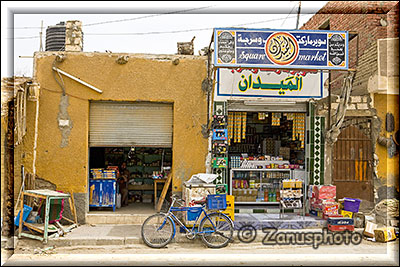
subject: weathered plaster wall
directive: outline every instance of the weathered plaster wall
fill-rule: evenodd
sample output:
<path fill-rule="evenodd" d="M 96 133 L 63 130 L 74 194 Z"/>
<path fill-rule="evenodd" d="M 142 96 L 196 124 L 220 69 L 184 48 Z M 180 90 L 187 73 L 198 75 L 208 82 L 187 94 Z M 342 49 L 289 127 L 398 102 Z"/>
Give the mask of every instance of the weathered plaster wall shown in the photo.
<path fill-rule="evenodd" d="M 67 110 L 61 110 L 63 114 L 67 111 L 72 124 L 68 139 L 63 141 L 62 132 L 59 128 L 58 120 L 62 90 L 55 80 L 51 69 L 57 53 L 49 52 L 35 53 L 35 68 L 36 78 L 41 87 L 40 96 L 39 125 L 37 155 L 37 175 L 57 185 L 57 190 L 70 191 L 87 194 L 88 154 L 89 100 L 142 101 L 170 102 L 174 105 L 173 144 L 173 191 L 181 191 L 182 182 L 190 178 L 192 174 L 205 171 L 205 159 L 207 152 L 207 140 L 201 135 L 201 125 L 207 123 L 207 102 L 205 93 L 201 89 L 202 82 L 206 77 L 206 57 L 193 56 L 135 55 L 131 54 L 127 63 L 122 65 L 116 63 L 119 54 L 99 53 L 65 52 L 66 58 L 63 62 L 57 64 L 58 68 L 102 90 L 102 95 L 67 77 L 62 76 L 68 101 Z M 28 135 L 24 146 L 28 152 L 25 157 L 27 161 L 32 160 L 32 152 L 34 132 L 34 118 L 28 117 Z M 28 103 L 28 114 L 35 114 L 35 103 Z M 179 64 L 175 65 L 171 62 L 179 57 Z"/>
<path fill-rule="evenodd" d="M 4 167 L 5 169 L 4 162 L 4 154 L 5 136 L 6 122 L 5 117 L 1 116 L 1 159 L 1 208 L 1 218 L 3 218 L 3 213 L 5 190 L 5 184 Z"/>
<path fill-rule="evenodd" d="M 380 135 L 389 138 L 390 136 L 395 134 L 395 132 L 399 130 L 399 95 L 375 94 L 374 97 L 375 106 L 377 110 L 377 114 L 382 122 Z M 391 186 L 395 186 L 399 191 L 399 156 L 398 152 L 393 158 L 389 158 L 386 147 L 378 144 L 376 146 L 376 153 L 379 157 L 378 172 L 379 177 L 381 181 L 384 185 Z M 395 125 L 395 130 L 390 133 L 386 131 L 385 126 L 385 119 L 388 112 L 392 113 L 394 117 Z"/>

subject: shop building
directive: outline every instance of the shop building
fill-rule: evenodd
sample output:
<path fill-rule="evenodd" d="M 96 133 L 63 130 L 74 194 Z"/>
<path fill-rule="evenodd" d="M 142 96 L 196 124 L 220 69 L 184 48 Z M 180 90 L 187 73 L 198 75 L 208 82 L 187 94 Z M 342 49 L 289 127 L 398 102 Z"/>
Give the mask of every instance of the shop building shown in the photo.
<path fill-rule="evenodd" d="M 215 76 L 213 115 L 213 136 L 210 143 L 210 150 L 213 154 L 213 172 L 220 175 L 216 183 L 226 184 L 230 194 L 234 195 L 236 207 L 268 210 L 283 213 L 285 208 L 299 210 L 305 215 L 306 199 L 308 185 L 321 185 L 328 184 L 325 179 L 325 145 L 324 136 L 326 128 L 326 118 L 317 114 L 316 102 L 328 97 L 328 70 L 347 71 L 348 61 L 346 50 L 348 37 L 346 32 L 328 32 L 263 30 L 255 29 L 214 29 L 215 46 L 214 63 L 216 67 Z M 289 65 L 280 64 L 266 60 L 264 53 L 270 39 L 288 37 L 297 51 Z M 340 42 L 342 49 L 335 64 L 329 65 L 331 58 L 327 59 L 327 52 L 335 42 Z M 303 49 L 306 45 L 314 46 L 314 49 Z M 288 199 L 288 203 L 281 200 Z"/>
<path fill-rule="evenodd" d="M 207 95 L 202 89 L 202 83 L 207 73 L 207 58 L 203 56 L 183 55 L 159 55 L 116 53 L 84 52 L 73 45 L 66 51 L 55 51 L 35 52 L 34 57 L 34 79 L 40 86 L 37 102 L 27 102 L 27 134 L 21 145 L 23 150 L 15 156 L 20 158 L 27 172 L 32 172 L 34 166 L 36 175 L 59 190 L 73 194 L 80 224 L 85 221 L 85 215 L 92 210 L 91 203 L 99 189 L 92 186 L 92 178 L 97 169 L 107 170 L 111 166 L 119 166 L 125 161 L 130 174 L 128 186 L 129 192 L 129 205 L 138 205 L 144 202 L 153 207 L 153 176 L 157 176 L 163 171 L 171 173 L 173 178 L 169 192 L 181 192 L 183 182 L 196 173 L 205 172 L 205 161 L 207 154 L 207 140 L 202 133 L 202 125 L 207 124 Z M 103 190 L 104 194 L 117 190 L 114 180 L 110 190 Z M 15 189 L 21 186 L 21 176 L 16 176 Z M 103 203 L 107 203 L 107 196 L 103 195 Z M 80 42 L 70 42 L 79 46 Z M 158 196 L 163 186 L 159 186 Z M 109 200 L 115 202 L 113 195 Z M 39 111 L 35 117 L 35 109 Z M 67 43 L 69 37 L 67 28 Z M 112 212 L 113 208 L 106 208 Z"/>
<path fill-rule="evenodd" d="M 352 195 L 363 200 L 362 205 L 370 203 L 370 208 L 383 199 L 396 197 L 399 191 L 398 144 L 399 119 L 398 50 L 399 43 L 398 34 L 399 3 L 395 1 L 330 1 L 300 28 L 306 30 L 344 30 L 349 31 L 349 67 L 356 70 L 353 80 L 353 85 L 346 109 L 346 113 L 336 142 L 327 142 L 325 147 L 326 155 L 325 175 L 326 180 L 336 185 L 338 198 Z M 330 120 L 332 126 L 335 122 L 335 112 L 343 99 L 341 95 L 345 73 L 331 72 L 331 97 L 318 102 L 316 108 L 319 115 L 326 117 L 326 121 Z"/>

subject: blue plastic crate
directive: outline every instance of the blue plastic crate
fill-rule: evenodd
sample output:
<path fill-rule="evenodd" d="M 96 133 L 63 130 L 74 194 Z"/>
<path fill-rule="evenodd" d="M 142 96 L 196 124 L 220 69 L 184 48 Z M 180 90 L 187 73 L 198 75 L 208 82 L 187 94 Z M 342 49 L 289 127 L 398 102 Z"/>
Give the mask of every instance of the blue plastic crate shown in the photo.
<path fill-rule="evenodd" d="M 212 210 L 225 210 L 227 206 L 226 199 L 226 194 L 216 194 L 214 195 L 208 195 L 207 198 L 207 209 Z"/>
<path fill-rule="evenodd" d="M 29 215 L 33 208 L 26 205 L 24 205 L 23 217 L 23 221 L 24 223 L 27 219 Z M 14 220 L 14 224 L 15 226 L 19 226 L 20 215 L 21 211 L 19 211 L 17 216 L 16 216 Z"/>

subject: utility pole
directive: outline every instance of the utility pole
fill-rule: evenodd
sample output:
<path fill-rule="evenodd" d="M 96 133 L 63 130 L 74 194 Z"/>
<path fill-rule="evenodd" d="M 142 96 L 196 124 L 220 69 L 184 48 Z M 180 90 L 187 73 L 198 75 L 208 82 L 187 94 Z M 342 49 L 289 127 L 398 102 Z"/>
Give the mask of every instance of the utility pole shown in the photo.
<path fill-rule="evenodd" d="M 298 29 L 299 25 L 299 19 L 301 11 L 301 1 L 299 1 L 299 4 L 297 17 L 296 30 Z"/>
<path fill-rule="evenodd" d="M 40 46 L 39 51 L 43 51 L 42 39 L 43 27 L 43 19 L 41 22 L 40 40 Z"/>

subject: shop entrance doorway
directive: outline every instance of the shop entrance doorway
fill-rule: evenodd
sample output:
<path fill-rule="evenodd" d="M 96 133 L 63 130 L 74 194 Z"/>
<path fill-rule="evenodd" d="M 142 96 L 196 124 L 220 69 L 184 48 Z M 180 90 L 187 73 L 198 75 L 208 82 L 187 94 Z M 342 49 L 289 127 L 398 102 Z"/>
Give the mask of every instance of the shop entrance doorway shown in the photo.
<path fill-rule="evenodd" d="M 305 165 L 305 112 L 279 112 L 229 111 L 228 116 L 228 125 L 229 181 L 228 183 L 230 191 L 235 198 L 235 205 L 241 205 L 243 208 L 248 207 L 268 209 L 279 213 L 280 193 L 283 181 L 299 179 L 305 183 L 306 172 Z M 298 207 L 303 207 L 303 201 Z"/>
<path fill-rule="evenodd" d="M 334 147 L 332 172 L 333 182 L 336 186 L 337 190 L 337 198 L 349 197 L 362 199 L 364 200 L 373 201 L 373 189 L 372 174 L 373 168 L 372 163 L 373 157 L 372 144 L 370 136 L 370 121 L 358 121 L 356 118 L 348 121 L 348 126 L 341 132 Z M 362 131 L 357 125 L 361 126 Z"/>
<path fill-rule="evenodd" d="M 155 196 L 154 183 L 155 179 L 159 180 L 167 176 L 171 169 L 172 163 L 172 148 L 131 147 L 94 147 L 90 149 L 90 158 L 89 165 L 91 170 L 96 169 L 102 169 L 104 170 L 117 168 L 120 173 L 122 163 L 125 162 L 129 174 L 128 183 L 128 203 L 127 207 L 122 203 L 121 211 L 117 209 L 117 212 L 127 211 L 125 213 L 142 213 L 150 209 L 154 212 Z M 156 193 L 158 198 L 163 187 L 162 184 L 157 187 Z M 116 185 L 116 194 L 122 193 L 119 191 L 120 184 L 117 178 Z M 90 210 L 100 210 L 97 207 Z M 103 210 L 112 210 L 104 207 Z"/>
<path fill-rule="evenodd" d="M 160 194 L 163 187 L 162 179 L 166 178 L 172 167 L 173 103 L 108 101 L 91 101 L 90 105 L 89 118 L 89 171 L 88 176 L 89 210 L 97 212 L 102 211 L 120 213 L 124 211 L 129 214 L 138 214 L 150 211 L 154 212 L 155 201 Z M 126 166 L 125 176 L 127 176 L 126 182 L 118 181 L 118 173 L 122 173 L 121 166 L 124 162 Z M 154 185 L 155 178 L 159 181 L 156 191 Z M 128 199 L 128 204 L 124 200 Z M 121 208 L 117 208 L 121 203 Z"/>

